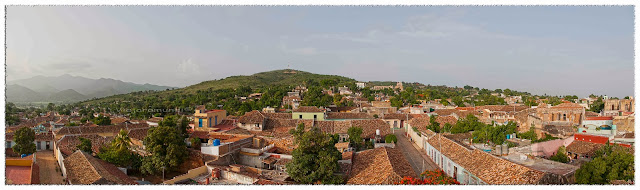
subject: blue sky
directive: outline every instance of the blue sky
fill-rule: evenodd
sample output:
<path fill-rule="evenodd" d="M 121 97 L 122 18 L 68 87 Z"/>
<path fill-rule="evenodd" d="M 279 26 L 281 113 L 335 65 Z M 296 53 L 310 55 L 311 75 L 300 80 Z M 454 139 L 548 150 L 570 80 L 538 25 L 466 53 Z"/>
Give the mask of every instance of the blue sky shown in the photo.
<path fill-rule="evenodd" d="M 94 78 L 111 78 L 138 83 L 146 83 L 183 87 L 203 81 L 290 67 L 315 73 L 342 75 L 364 81 L 379 80 L 414 82 L 436 85 L 461 86 L 466 84 L 488 89 L 507 88 L 539 94 L 561 95 L 574 94 L 583 97 L 592 93 L 622 97 L 633 94 L 633 6 L 411 6 L 385 7 L 357 6 L 282 7 L 166 6 L 35 6 L 8 6 L 7 11 L 7 76 L 8 81 L 40 75 L 53 76 L 68 74 Z"/>

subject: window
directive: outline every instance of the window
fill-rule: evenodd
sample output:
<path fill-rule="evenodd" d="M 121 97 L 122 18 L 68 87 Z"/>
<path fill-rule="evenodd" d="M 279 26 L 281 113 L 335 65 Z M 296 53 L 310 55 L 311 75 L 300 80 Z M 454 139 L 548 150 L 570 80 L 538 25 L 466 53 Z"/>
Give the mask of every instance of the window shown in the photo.
<path fill-rule="evenodd" d="M 215 116 L 215 125 L 217 125 L 217 120 L 218 116 Z"/>
<path fill-rule="evenodd" d="M 198 125 L 201 129 L 202 125 L 202 121 L 203 123 L 202 118 L 199 118 L 198 121 Z"/>
<path fill-rule="evenodd" d="M 211 118 L 208 118 L 208 127 L 209 127 L 213 126 L 211 124 Z"/>
<path fill-rule="evenodd" d="M 302 115 L 299 115 L 299 119 L 302 119 Z"/>
<path fill-rule="evenodd" d="M 317 118 L 317 115 L 314 114 L 314 120 L 318 119 Z"/>
<path fill-rule="evenodd" d="M 453 178 L 457 180 L 457 174 L 458 170 L 456 166 L 454 166 L 454 169 Z"/>

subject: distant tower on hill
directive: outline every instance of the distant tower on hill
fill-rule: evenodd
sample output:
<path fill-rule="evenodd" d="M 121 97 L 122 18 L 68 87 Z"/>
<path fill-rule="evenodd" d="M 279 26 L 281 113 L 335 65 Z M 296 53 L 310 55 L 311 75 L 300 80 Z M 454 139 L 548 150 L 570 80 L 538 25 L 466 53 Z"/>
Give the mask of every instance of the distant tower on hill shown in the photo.
<path fill-rule="evenodd" d="M 401 89 L 399 90 L 403 91 L 403 86 L 402 82 L 397 82 L 396 86 L 394 87 L 397 89 Z"/>

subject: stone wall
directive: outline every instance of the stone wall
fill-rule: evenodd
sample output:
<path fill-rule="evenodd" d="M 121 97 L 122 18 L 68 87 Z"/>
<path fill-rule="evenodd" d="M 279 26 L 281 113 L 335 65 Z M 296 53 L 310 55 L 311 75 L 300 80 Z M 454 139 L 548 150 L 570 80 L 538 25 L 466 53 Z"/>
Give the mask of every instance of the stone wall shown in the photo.
<path fill-rule="evenodd" d="M 633 99 L 624 99 L 616 100 L 614 99 L 604 100 L 604 111 L 617 111 L 634 112 L 635 108 L 634 101 Z"/>
<path fill-rule="evenodd" d="M 613 123 L 613 125 L 616 125 L 617 130 L 620 131 L 634 132 L 634 120 L 635 120 L 634 116 L 635 114 L 628 116 L 614 116 Z"/>

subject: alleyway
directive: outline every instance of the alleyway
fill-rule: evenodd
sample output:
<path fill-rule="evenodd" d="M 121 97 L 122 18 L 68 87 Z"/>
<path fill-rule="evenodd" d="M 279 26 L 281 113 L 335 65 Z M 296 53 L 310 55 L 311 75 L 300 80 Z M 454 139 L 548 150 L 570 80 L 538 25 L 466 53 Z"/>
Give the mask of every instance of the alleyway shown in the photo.
<path fill-rule="evenodd" d="M 432 160 L 427 157 L 426 153 L 409 140 L 404 134 L 403 130 L 395 130 L 394 134 L 395 134 L 398 140 L 396 148 L 399 148 L 409 162 L 412 167 L 418 176 L 425 170 L 434 170 L 438 168 L 436 164 Z"/>
<path fill-rule="evenodd" d="M 40 184 L 64 184 L 62 173 L 60 172 L 58 164 L 53 154 L 53 151 L 43 150 L 45 151 L 40 151 L 36 152 L 36 163 L 38 164 L 40 171 L 39 173 L 40 177 Z"/>

